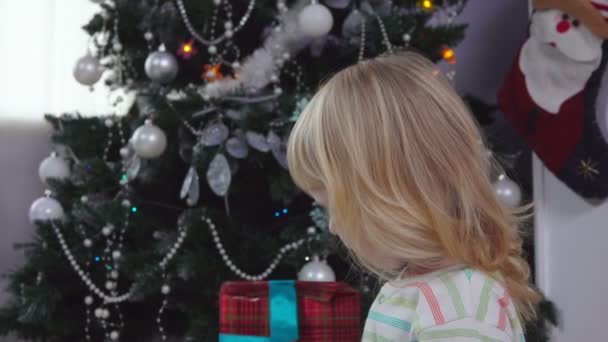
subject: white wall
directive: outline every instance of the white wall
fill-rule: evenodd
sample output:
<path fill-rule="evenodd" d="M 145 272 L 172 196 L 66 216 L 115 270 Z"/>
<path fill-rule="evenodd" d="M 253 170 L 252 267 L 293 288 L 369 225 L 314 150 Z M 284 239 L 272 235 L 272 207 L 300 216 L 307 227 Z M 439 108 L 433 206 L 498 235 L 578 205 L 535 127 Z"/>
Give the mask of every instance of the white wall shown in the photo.
<path fill-rule="evenodd" d="M 587 202 L 571 191 L 548 170 L 541 163 L 536 157 L 534 164 L 536 217 L 536 234 L 537 282 L 547 297 L 555 303 L 561 315 L 560 327 L 554 331 L 552 342 L 587 341 L 606 341 L 606 327 L 608 320 L 605 310 L 608 306 L 608 251 L 606 247 L 608 240 L 608 202 L 595 206 Z"/>
<path fill-rule="evenodd" d="M 22 263 L 23 254 L 12 250 L 13 243 L 31 240 L 32 227 L 27 220 L 27 211 L 32 201 L 41 195 L 44 188 L 39 179 L 37 173 L 39 163 L 50 151 L 49 139 L 50 129 L 43 120 L 43 113 L 57 113 L 78 109 L 85 114 L 95 114 L 97 108 L 103 113 L 107 107 L 104 99 L 105 93 L 93 94 L 86 88 L 76 83 L 72 77 L 72 68 L 77 58 L 85 53 L 87 36 L 80 28 L 90 17 L 96 6 L 88 0 L 0 0 L 0 221 L 0 275 Z M 0 277 L 0 303 L 7 299 L 3 291 L 5 281 Z"/>
<path fill-rule="evenodd" d="M 13 119 L 19 121 L 30 121 L 41 122 L 42 114 L 46 112 L 80 111 L 85 114 L 94 114 L 108 109 L 104 91 L 94 94 L 86 87 L 80 85 L 72 78 L 72 69 L 77 59 L 86 53 L 87 35 L 80 27 L 87 22 L 97 8 L 95 4 L 88 0 L 0 0 L 0 120 Z"/>

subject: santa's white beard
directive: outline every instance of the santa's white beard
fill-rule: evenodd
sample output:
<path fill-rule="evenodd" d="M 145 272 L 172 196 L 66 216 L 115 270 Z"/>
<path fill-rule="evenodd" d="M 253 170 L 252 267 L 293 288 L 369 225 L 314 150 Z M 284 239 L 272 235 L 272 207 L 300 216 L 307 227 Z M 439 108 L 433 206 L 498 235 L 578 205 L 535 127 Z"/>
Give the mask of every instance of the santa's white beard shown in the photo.
<path fill-rule="evenodd" d="M 591 61 L 583 62 L 573 60 L 562 53 L 559 49 L 537 40 L 532 35 L 525 43 L 522 49 L 519 61 L 520 69 L 525 76 L 526 86 L 530 96 L 538 106 L 550 113 L 557 114 L 562 104 L 585 88 L 587 82 L 591 75 L 600 65 L 601 57 Z"/>

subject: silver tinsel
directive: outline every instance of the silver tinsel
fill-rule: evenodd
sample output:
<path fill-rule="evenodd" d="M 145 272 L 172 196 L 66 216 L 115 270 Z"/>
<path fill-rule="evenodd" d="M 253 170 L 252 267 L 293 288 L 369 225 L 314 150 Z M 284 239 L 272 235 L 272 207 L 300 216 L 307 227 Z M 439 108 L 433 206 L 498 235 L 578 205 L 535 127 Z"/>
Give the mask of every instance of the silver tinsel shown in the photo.
<path fill-rule="evenodd" d="M 228 78 L 207 84 L 201 91 L 202 94 L 211 98 L 219 98 L 225 96 L 243 92 L 254 93 L 267 86 L 270 82 L 271 75 L 278 73 L 279 65 L 274 61 L 281 60 L 285 53 L 295 56 L 302 49 L 307 45 L 302 43 L 307 41 L 298 28 L 298 15 L 303 7 L 311 3 L 307 0 L 299 0 L 296 4 L 281 16 L 280 20 L 281 26 L 281 30 L 273 30 L 271 34 L 267 37 L 262 47 L 253 52 L 251 56 L 247 57 L 241 65 L 239 80 Z"/>

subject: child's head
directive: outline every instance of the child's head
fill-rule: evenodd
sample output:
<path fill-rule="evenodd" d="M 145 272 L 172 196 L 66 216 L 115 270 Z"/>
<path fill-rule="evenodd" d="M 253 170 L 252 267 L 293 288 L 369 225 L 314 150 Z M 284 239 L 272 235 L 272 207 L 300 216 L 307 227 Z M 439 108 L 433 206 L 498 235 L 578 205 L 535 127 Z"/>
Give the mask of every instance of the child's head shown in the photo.
<path fill-rule="evenodd" d="M 418 269 L 437 269 L 451 264 L 464 263 L 489 273 L 500 271 L 505 283 L 524 318 L 532 316 L 531 306 L 539 296 L 528 286 L 529 268 L 521 256 L 521 240 L 517 233 L 517 217 L 497 200 L 490 179 L 491 163 L 483 145 L 481 134 L 466 106 L 434 65 L 420 55 L 411 52 L 398 55 L 383 56 L 351 66 L 338 73 L 322 86 L 301 115 L 293 130 L 288 147 L 288 159 L 290 171 L 296 183 L 328 208 L 334 230 L 363 266 L 383 277 L 394 277 L 406 266 Z"/>

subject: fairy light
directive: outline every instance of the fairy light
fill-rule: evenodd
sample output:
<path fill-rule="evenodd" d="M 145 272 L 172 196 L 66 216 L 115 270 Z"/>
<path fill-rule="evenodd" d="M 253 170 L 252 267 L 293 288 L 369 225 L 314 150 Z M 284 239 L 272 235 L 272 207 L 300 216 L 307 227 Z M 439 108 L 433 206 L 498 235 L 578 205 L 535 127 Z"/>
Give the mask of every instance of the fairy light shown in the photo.
<path fill-rule="evenodd" d="M 432 0 L 421 0 L 423 1 L 419 1 L 419 7 L 426 11 L 430 11 L 434 9 L 434 4 Z"/>
<path fill-rule="evenodd" d="M 194 45 L 194 41 L 192 39 L 188 41 L 183 43 L 182 43 L 177 53 L 178 55 L 187 60 L 189 59 L 198 52 L 198 51 Z"/>
<path fill-rule="evenodd" d="M 444 47 L 441 52 L 441 54 L 444 60 L 449 63 L 451 64 L 455 64 L 456 63 L 455 52 L 454 50 L 448 47 Z"/>

